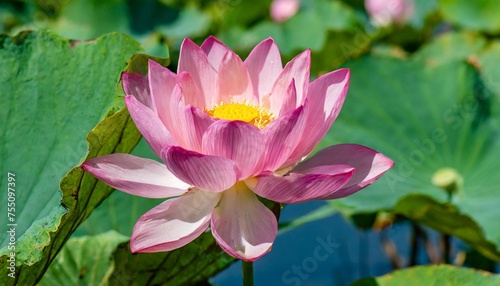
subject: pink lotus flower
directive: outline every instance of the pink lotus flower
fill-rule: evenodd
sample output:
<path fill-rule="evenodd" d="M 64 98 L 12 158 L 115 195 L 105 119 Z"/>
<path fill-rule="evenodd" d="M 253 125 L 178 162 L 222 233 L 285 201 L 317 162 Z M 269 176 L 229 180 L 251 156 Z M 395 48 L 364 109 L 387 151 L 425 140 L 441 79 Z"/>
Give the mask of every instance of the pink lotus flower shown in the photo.
<path fill-rule="evenodd" d="M 269 251 L 277 234 L 277 221 L 275 215 L 259 201 L 258 196 L 282 203 L 296 203 L 319 199 L 333 199 L 348 196 L 372 183 L 394 164 L 390 159 L 364 146 L 347 144 L 332 146 L 297 164 L 310 153 L 327 131 L 339 113 L 348 89 L 349 70 L 341 69 L 324 75 L 309 84 L 310 51 L 307 50 L 296 57 L 283 68 L 277 46 L 270 38 L 257 45 L 244 62 L 215 37 L 210 37 L 199 47 L 187 38 L 182 44 L 177 74 L 150 60 L 148 77 L 123 72 L 122 76 L 126 104 L 136 125 L 155 153 L 163 160 L 164 164 L 126 154 L 113 154 L 88 160 L 82 164 L 82 168 L 107 184 L 126 193 L 151 198 L 171 198 L 144 214 L 135 225 L 130 243 L 132 252 L 152 252 L 169 251 L 188 244 L 209 227 L 218 244 L 230 255 L 246 261 L 256 260 Z"/>
<path fill-rule="evenodd" d="M 270 11 L 270 15 L 273 21 L 280 23 L 285 21 L 295 15 L 298 11 L 300 7 L 300 0 L 273 0 L 271 4 Z"/>
<path fill-rule="evenodd" d="M 402 25 L 409 21 L 413 15 L 415 9 L 414 5 L 413 0 L 365 0 L 365 7 L 371 18 L 374 25 L 377 26 L 386 26 L 394 23 L 398 25 Z"/>

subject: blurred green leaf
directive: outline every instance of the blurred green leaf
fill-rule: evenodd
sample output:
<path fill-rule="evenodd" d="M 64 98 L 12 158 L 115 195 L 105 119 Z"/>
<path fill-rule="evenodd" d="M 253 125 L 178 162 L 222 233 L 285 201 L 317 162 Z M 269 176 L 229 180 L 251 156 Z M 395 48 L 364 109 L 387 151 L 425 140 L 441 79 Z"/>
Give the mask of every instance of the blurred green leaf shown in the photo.
<path fill-rule="evenodd" d="M 346 5 L 339 1 L 328 1 L 316 0 L 314 1 L 310 1 L 317 16 L 321 21 L 325 27 L 325 28 L 333 30 L 342 31 L 351 30 L 359 24 L 360 20 L 354 9 L 352 9 L 350 5 Z"/>
<path fill-rule="evenodd" d="M 110 231 L 96 236 L 87 236 L 76 238 L 72 238 L 67 242 L 38 285 L 45 286 L 54 286 L 58 285 L 62 286 L 71 285 L 103 285 L 108 280 L 109 276 L 113 270 L 114 265 L 109 263 L 113 252 L 119 244 L 128 240 L 128 237 L 122 235 L 114 231 Z"/>
<path fill-rule="evenodd" d="M 469 217 L 460 213 L 453 205 L 442 204 L 437 202 L 428 196 L 418 195 L 409 195 L 398 202 L 393 211 L 409 218 L 413 221 L 422 223 L 444 233 L 459 237 L 465 242 L 473 246 L 487 257 L 496 261 L 500 261 L 500 253 L 495 245 L 490 242 L 486 241 L 483 231 L 480 226 Z"/>
<path fill-rule="evenodd" d="M 446 20 L 469 29 L 494 33 L 499 33 L 500 31 L 500 12 L 500 7 L 497 0 L 477 0 L 473 1 L 465 0 L 439 0 L 441 13 L 442 13 Z"/>
<path fill-rule="evenodd" d="M 485 39 L 478 34 L 462 32 L 463 33 L 454 32 L 446 33 L 441 35 L 428 44 L 423 47 L 413 55 L 414 60 L 422 61 L 431 66 L 435 66 L 446 63 L 459 60 L 465 60 L 471 57 L 476 56 L 484 49 L 487 43 Z"/>
<path fill-rule="evenodd" d="M 325 43 L 326 37 L 326 23 L 321 19 L 316 11 L 311 9 L 300 12 L 286 22 L 282 26 L 285 42 L 281 43 L 277 42 L 280 49 L 284 54 L 289 54 L 294 51 L 299 50 L 303 50 L 309 48 L 312 50 L 320 50 Z M 308 27 L 308 29 L 304 29 L 304 27 Z M 313 33 L 310 31 L 316 31 Z"/>
<path fill-rule="evenodd" d="M 7 277 L 7 236 L 2 236 L 0 264 L 0 278 L 3 284 L 10 285 L 15 282 L 22 285 L 31 285 L 40 279 L 45 270 L 74 230 L 110 192 L 110 188 L 100 183 L 77 167 L 66 173 L 81 161 L 88 151 L 89 156 L 114 152 L 129 152 L 141 137 L 125 110 L 113 114 L 116 109 L 113 105 L 116 84 L 120 74 L 130 56 L 140 50 L 140 46 L 129 37 L 119 34 L 110 34 L 89 43 L 65 40 L 46 32 L 25 32 L 13 38 L 0 36 L 0 85 L 2 90 L 11 91 L 3 94 L 3 107 L 0 112 L 2 140 L 0 169 L 4 175 L 9 171 L 16 174 L 16 235 L 18 239 L 16 246 L 16 280 Z M 109 115 L 87 137 L 89 144 L 83 138 L 105 115 Z M 7 199 L 7 192 L 1 192 L 0 197 L 3 205 Z M 4 223 L 0 228 L 4 234 L 7 227 Z M 2 177 L 2 183 L 7 186 L 6 177 Z"/>
<path fill-rule="evenodd" d="M 243 55 L 249 53 L 251 49 L 253 49 L 257 43 L 269 37 L 273 38 L 274 41 L 278 43 L 286 41 L 282 28 L 274 23 L 269 21 L 264 21 L 255 25 L 250 31 L 243 27 L 234 27 L 226 30 L 219 35 L 220 39 L 233 50 L 239 52 L 238 54 L 244 58 Z M 283 48 L 279 45 L 280 53 Z"/>
<path fill-rule="evenodd" d="M 183 40 L 183 38 L 188 36 L 191 37 L 200 36 L 204 34 L 208 30 L 210 23 L 210 18 L 204 13 L 197 9 L 191 8 L 187 8 L 179 12 L 178 18 L 173 22 L 166 25 L 160 25 L 157 30 L 164 35 L 168 36 L 170 40 L 171 39 L 175 39 L 179 41 Z"/>
<path fill-rule="evenodd" d="M 443 34 L 424 46 L 417 52 L 413 55 L 413 59 L 424 62 L 430 66 L 434 66 L 453 61 L 461 60 L 466 61 L 479 70 L 481 79 L 486 89 L 484 92 L 493 94 L 485 94 L 485 97 L 492 97 L 489 102 L 492 114 L 500 114 L 500 69 L 498 63 L 500 60 L 500 41 L 496 40 L 491 41 L 487 41 L 485 37 L 473 32 L 451 32 Z M 496 130 L 500 128 L 500 116 L 491 117 L 492 123 L 496 126 Z"/>
<path fill-rule="evenodd" d="M 313 51 L 321 51 L 326 43 L 328 31 L 350 32 L 352 34 L 358 29 L 354 29 L 361 23 L 352 8 L 337 1 L 314 0 L 310 2 L 308 6 L 284 23 L 282 27 L 285 38 L 285 42 L 281 43 L 278 40 L 278 44 L 285 54 L 289 54 L 294 51 L 307 49 L 309 48 Z M 343 39 L 332 38 L 330 42 L 336 46 L 343 43 Z M 324 49 L 330 53 L 331 49 Z"/>
<path fill-rule="evenodd" d="M 256 0 L 252 1 L 234 0 L 213 0 L 209 2 L 211 4 L 209 8 L 212 14 L 212 18 L 219 19 L 221 28 L 225 28 L 237 26 L 247 27 L 258 21 L 262 21 L 264 17 L 269 16 L 269 10 L 272 0 Z"/>
<path fill-rule="evenodd" d="M 167 44 L 166 39 L 159 33 L 154 32 L 150 34 L 145 37 L 141 37 L 139 40 L 144 48 L 145 50 L 145 54 L 149 55 L 149 56 L 153 57 L 163 65 L 168 65 L 170 62 L 164 62 L 166 58 L 169 58 L 169 48 Z"/>
<path fill-rule="evenodd" d="M 320 145 L 322 147 L 341 142 L 359 143 L 377 150 L 395 160 L 395 166 L 372 186 L 344 199 L 329 201 L 333 207 L 347 214 L 352 214 L 393 210 L 400 200 L 411 194 L 426 195 L 442 205 L 448 202 L 447 192 L 431 183 L 433 175 L 442 168 L 454 168 L 464 180 L 450 203 L 462 214 L 473 220 L 484 232 L 484 240 L 500 248 L 500 230 L 495 223 L 500 217 L 500 209 L 494 206 L 500 204 L 500 178 L 497 173 L 500 168 L 500 141 L 499 130 L 494 126 L 490 109 L 491 97 L 474 68 L 462 62 L 453 62 L 436 66 L 427 66 L 421 62 L 382 58 L 366 57 L 348 64 L 352 77 L 348 95 L 339 117 Z M 448 232 L 462 238 L 462 234 Z M 493 254 L 485 252 L 484 256 Z"/>
<path fill-rule="evenodd" d="M 252 48 L 259 42 L 268 37 L 272 37 L 277 43 L 282 54 L 289 58 L 295 52 L 309 48 L 313 51 L 319 51 L 323 49 L 327 40 L 328 31 L 347 31 L 351 33 L 356 33 L 358 29 L 357 26 L 362 26 L 359 18 L 352 8 L 338 1 L 315 0 L 308 2 L 302 6 L 298 13 L 283 23 L 275 23 L 268 20 L 261 21 L 250 28 L 245 28 L 241 26 L 233 26 L 223 31 L 220 37 L 226 44 L 238 50 L 248 51 Z M 333 43 L 337 45 L 342 44 L 342 39 L 339 40 L 333 39 Z"/>
<path fill-rule="evenodd" d="M 126 0 L 73 0 L 65 2 L 54 26 L 55 31 L 62 36 L 74 39 L 86 40 L 94 38 L 110 32 L 120 32 L 130 34 L 129 21 L 129 13 Z"/>
<path fill-rule="evenodd" d="M 419 29 L 424 27 L 426 19 L 429 15 L 437 10 L 438 6 L 438 0 L 428 0 L 424 1 L 413 1 L 413 2 L 415 6 L 415 14 L 410 20 L 409 24 L 415 28 Z"/>
<path fill-rule="evenodd" d="M 478 56 L 479 64 L 481 69 L 481 73 L 485 81 L 489 88 L 499 96 L 500 96 L 500 69 L 498 64 L 497 64 L 500 60 L 500 41 L 497 40 L 490 43 L 488 47 Z"/>
<path fill-rule="evenodd" d="M 495 127 L 500 130 L 500 65 L 497 64 L 500 62 L 500 41 L 496 40 L 491 42 L 487 48 L 478 56 L 478 64 L 481 71 L 481 77 L 488 89 L 492 91 L 495 97 L 492 100 L 492 113 L 496 115 L 494 118 L 495 120 Z"/>
<path fill-rule="evenodd" d="M 395 271 L 389 274 L 376 278 L 365 278 L 350 285 L 353 286 L 398 286 L 402 285 L 409 286 L 419 286 L 423 285 L 430 286 L 439 286 L 472 285 L 492 286 L 500 284 L 500 276 L 491 274 L 487 272 L 447 265 L 432 265 L 428 266 L 422 266 L 414 267 L 403 270 Z"/>
<path fill-rule="evenodd" d="M 175 46 L 179 45 L 183 38 L 201 36 L 207 32 L 212 21 L 207 14 L 194 7 L 186 7 L 182 10 L 162 4 L 155 0 L 142 1 L 112 0 L 71 0 L 63 3 L 60 15 L 48 25 L 59 34 L 68 38 L 84 40 L 95 38 L 109 32 L 117 31 L 131 35 L 140 42 L 148 54 L 164 58 L 168 52 L 167 41 Z"/>
<path fill-rule="evenodd" d="M 378 36 L 378 34 L 369 34 L 361 29 L 357 29 L 354 31 L 330 31 L 328 34 L 328 39 L 324 47 L 319 51 L 313 51 L 312 58 L 311 69 L 313 73 L 321 74 L 326 73 L 334 69 L 339 67 L 346 62 L 363 54 L 369 51 L 372 44 Z"/>

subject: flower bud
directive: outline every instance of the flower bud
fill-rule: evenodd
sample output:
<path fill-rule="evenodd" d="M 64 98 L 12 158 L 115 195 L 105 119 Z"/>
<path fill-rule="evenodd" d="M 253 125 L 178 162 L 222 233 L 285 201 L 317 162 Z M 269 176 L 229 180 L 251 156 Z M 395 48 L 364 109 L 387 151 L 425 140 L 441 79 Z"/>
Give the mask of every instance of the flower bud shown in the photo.
<path fill-rule="evenodd" d="M 300 0 L 273 0 L 270 10 L 270 14 L 273 21 L 280 23 L 285 21 L 296 14 L 298 12 L 300 5 Z"/>
<path fill-rule="evenodd" d="M 458 171 L 452 168 L 441 168 L 434 173 L 432 177 L 432 184 L 448 192 L 450 196 L 458 192 L 461 188 L 463 184 L 463 180 L 462 176 L 458 172 Z"/>
<path fill-rule="evenodd" d="M 403 25 L 409 21 L 413 15 L 415 9 L 413 0 L 365 0 L 365 7 L 367 11 L 371 18 L 372 22 L 375 26 L 387 26 L 393 23 L 399 25 Z"/>

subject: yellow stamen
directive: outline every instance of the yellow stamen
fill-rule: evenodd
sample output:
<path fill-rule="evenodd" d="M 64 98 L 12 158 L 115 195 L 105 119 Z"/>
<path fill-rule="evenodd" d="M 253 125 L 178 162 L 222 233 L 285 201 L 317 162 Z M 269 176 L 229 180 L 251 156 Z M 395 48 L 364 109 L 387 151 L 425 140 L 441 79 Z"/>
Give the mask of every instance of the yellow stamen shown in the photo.
<path fill-rule="evenodd" d="M 227 120 L 237 120 L 246 122 L 252 124 L 257 127 L 261 129 L 267 125 L 274 119 L 271 113 L 263 107 L 255 106 L 248 104 L 244 101 L 241 103 L 236 103 L 232 101 L 228 103 L 221 103 L 215 106 L 209 110 L 205 110 L 211 117 L 216 118 Z"/>

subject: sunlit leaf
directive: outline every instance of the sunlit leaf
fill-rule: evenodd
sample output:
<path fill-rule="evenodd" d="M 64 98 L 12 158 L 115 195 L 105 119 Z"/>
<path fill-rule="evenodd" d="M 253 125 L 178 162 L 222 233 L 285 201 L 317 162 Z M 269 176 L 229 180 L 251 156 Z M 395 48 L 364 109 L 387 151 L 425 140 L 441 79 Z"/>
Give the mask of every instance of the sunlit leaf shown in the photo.
<path fill-rule="evenodd" d="M 113 231 L 112 231 L 95 236 L 87 236 L 76 238 L 71 238 L 65 245 L 38 285 L 45 286 L 54 286 L 58 285 L 62 286 L 71 285 L 103 285 L 108 279 L 115 265 L 109 263 L 113 252 L 118 245 L 129 238 Z"/>
<path fill-rule="evenodd" d="M 353 286 L 398 286 L 402 285 L 411 286 L 415 285 L 416 286 L 424 285 L 429 286 L 440 286 L 447 285 L 451 286 L 456 285 L 475 285 L 490 286 L 499 285 L 500 281 L 500 276 L 491 274 L 487 272 L 464 268 L 461 268 L 448 265 L 433 265 L 431 266 L 422 266 L 396 271 L 386 275 L 376 278 L 365 278 L 350 285 Z"/>
<path fill-rule="evenodd" d="M 500 17 L 497 16 L 500 14 L 500 7 L 497 0 L 477 0 L 473 1 L 463 0 L 440 0 L 440 9 L 445 18 L 453 23 L 454 23 L 469 29 L 496 33 L 500 32 Z"/>

